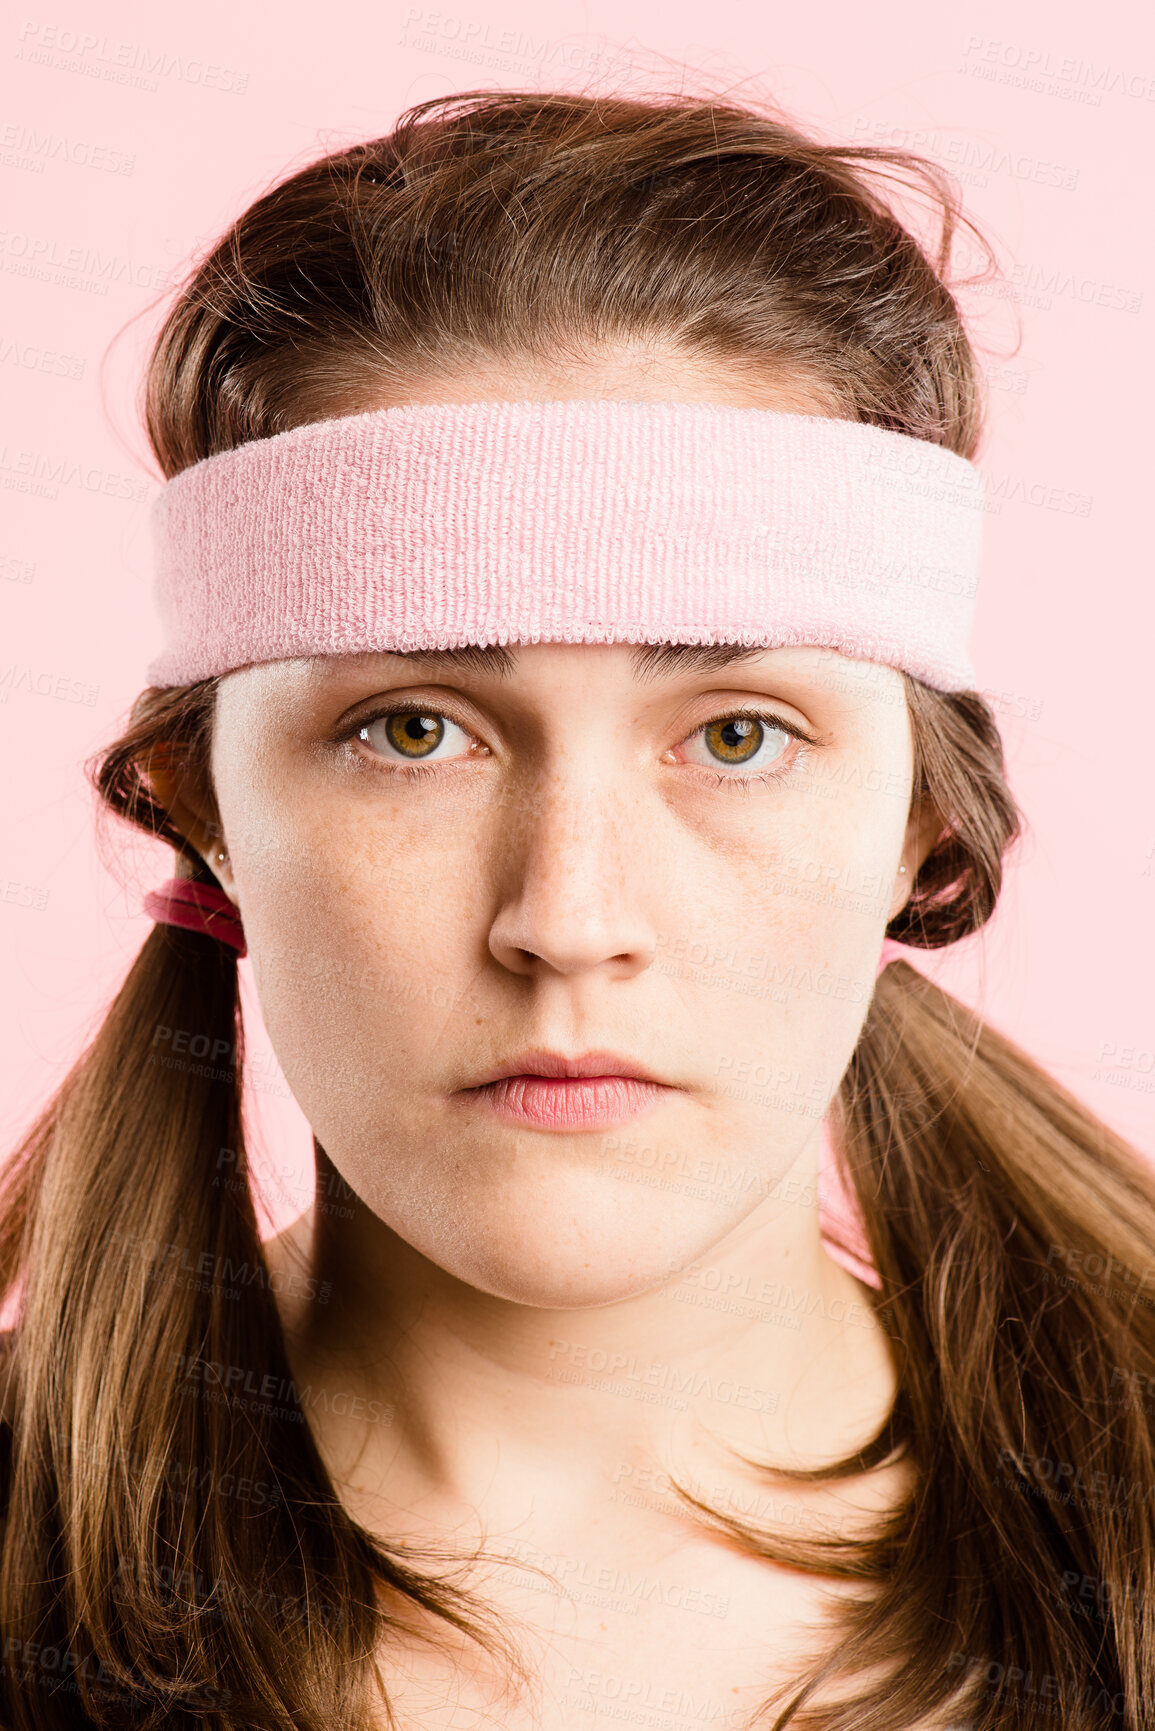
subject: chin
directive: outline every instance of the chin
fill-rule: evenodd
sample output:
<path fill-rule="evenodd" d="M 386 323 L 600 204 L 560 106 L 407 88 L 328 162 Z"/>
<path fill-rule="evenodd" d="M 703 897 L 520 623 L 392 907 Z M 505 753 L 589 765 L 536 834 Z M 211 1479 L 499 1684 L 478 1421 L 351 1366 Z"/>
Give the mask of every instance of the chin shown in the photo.
<path fill-rule="evenodd" d="M 394 1219 L 389 1223 L 420 1253 L 455 1278 L 496 1298 L 546 1309 L 584 1308 L 624 1301 L 676 1278 L 677 1271 L 702 1256 L 745 1216 L 741 1204 L 717 1209 L 685 1198 L 674 1204 L 659 1192 L 620 1185 L 600 1174 L 592 1186 L 587 1173 L 585 1183 L 541 1184 L 519 1194 L 501 1186 L 478 1198 L 445 1198 L 445 1210 L 427 1210 L 419 1226 Z"/>
<path fill-rule="evenodd" d="M 508 1254 L 496 1253 L 468 1267 L 450 1267 L 446 1270 L 478 1291 L 507 1302 L 544 1310 L 577 1310 L 621 1303 L 660 1285 L 672 1276 L 668 1266 L 635 1265 L 629 1268 L 586 1245 L 584 1256 L 579 1245 L 571 1256 L 560 1256 L 547 1263 L 517 1257 L 512 1246 Z"/>

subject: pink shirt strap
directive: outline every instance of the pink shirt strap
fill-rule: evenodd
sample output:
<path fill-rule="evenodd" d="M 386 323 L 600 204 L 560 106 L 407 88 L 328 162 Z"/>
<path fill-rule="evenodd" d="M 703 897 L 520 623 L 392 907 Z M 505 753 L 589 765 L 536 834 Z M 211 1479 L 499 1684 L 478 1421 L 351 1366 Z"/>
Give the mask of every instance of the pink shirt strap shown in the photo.
<path fill-rule="evenodd" d="M 235 905 L 219 887 L 190 879 L 173 877 L 145 896 L 143 908 L 155 921 L 203 933 L 215 938 L 236 950 L 240 958 L 248 953 L 242 924 Z"/>
<path fill-rule="evenodd" d="M 885 937 L 882 946 L 876 969 L 876 979 L 891 962 L 897 960 L 909 960 L 911 952 L 907 946 L 889 937 Z"/>

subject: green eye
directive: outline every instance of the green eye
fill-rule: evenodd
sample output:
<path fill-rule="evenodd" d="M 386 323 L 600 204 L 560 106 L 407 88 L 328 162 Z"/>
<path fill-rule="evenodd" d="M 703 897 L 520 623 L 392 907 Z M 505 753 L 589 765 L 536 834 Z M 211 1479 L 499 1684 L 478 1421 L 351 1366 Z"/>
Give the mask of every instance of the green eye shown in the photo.
<path fill-rule="evenodd" d="M 415 759 L 426 757 L 440 744 L 445 735 L 444 718 L 411 712 L 397 712 L 385 718 L 384 732 L 389 743 L 406 758 Z"/>
<path fill-rule="evenodd" d="M 738 716 L 712 722 L 703 731 L 702 736 L 711 754 L 719 761 L 731 764 L 745 764 L 758 754 L 765 737 L 765 730 L 761 722 L 752 717 Z"/>

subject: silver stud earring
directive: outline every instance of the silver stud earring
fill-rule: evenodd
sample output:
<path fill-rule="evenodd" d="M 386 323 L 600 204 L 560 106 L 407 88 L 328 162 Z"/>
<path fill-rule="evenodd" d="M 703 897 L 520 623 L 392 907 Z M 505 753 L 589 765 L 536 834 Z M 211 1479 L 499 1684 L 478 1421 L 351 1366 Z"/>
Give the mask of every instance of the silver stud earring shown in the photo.
<path fill-rule="evenodd" d="M 227 858 L 227 853 L 223 850 L 218 850 L 217 855 L 217 861 L 222 864 Z"/>
<path fill-rule="evenodd" d="M 900 866 L 899 871 L 901 873 L 907 873 L 907 869 L 904 864 L 903 866 Z"/>

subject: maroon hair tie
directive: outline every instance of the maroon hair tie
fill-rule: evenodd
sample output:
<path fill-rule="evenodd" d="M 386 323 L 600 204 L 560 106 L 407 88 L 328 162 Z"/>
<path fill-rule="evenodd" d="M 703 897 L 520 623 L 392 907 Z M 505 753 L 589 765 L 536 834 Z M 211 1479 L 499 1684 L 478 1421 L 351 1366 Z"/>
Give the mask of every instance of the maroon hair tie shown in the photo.
<path fill-rule="evenodd" d="M 248 953 L 242 924 L 234 904 L 219 887 L 191 879 L 174 877 L 146 895 L 142 907 L 155 921 L 206 934 L 235 949 L 241 958 Z"/>

